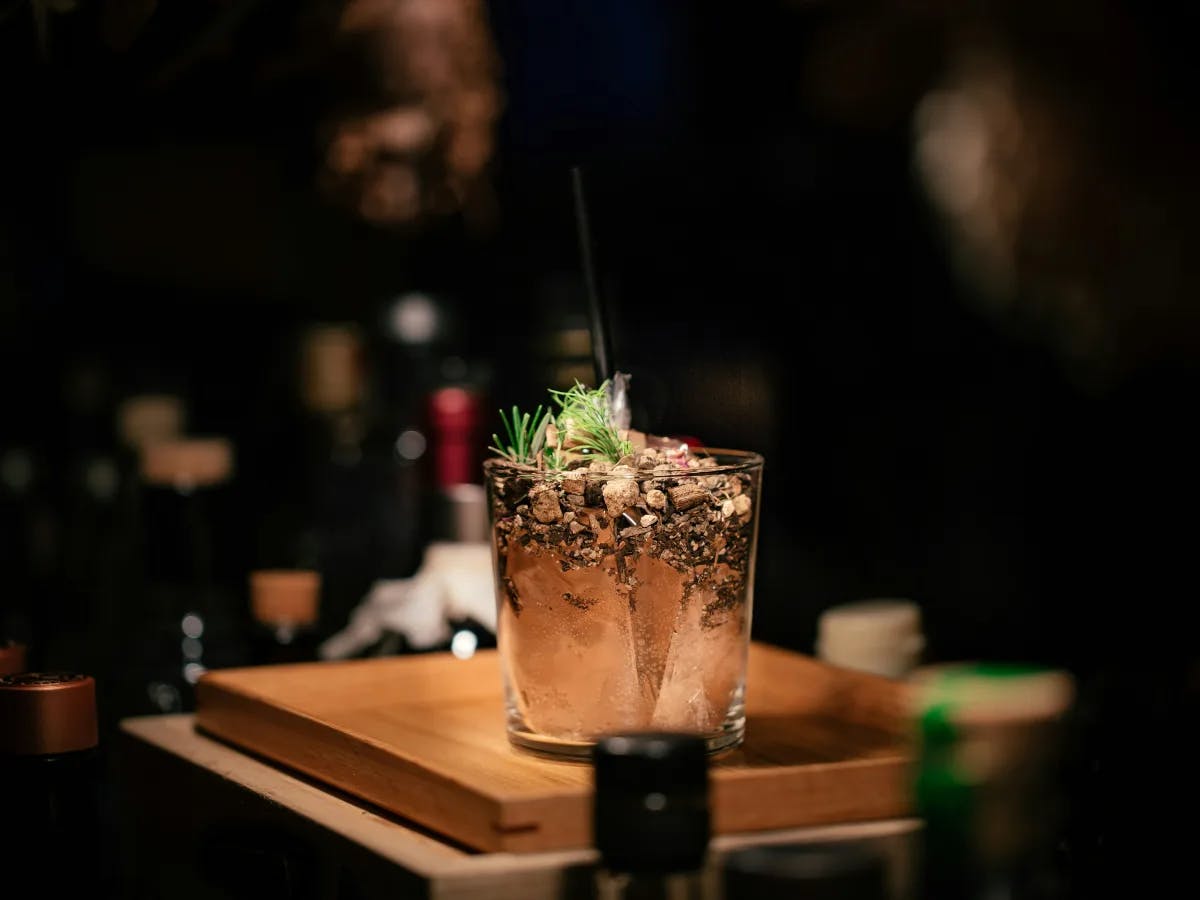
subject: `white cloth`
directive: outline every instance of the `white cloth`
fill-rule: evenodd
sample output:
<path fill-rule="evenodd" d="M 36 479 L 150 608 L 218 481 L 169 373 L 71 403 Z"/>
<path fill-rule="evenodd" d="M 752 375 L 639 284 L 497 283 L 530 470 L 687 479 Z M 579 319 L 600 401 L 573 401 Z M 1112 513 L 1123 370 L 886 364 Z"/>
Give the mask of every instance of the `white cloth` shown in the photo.
<path fill-rule="evenodd" d="M 470 618 L 494 633 L 496 628 L 495 586 L 490 543 L 452 543 L 434 542 L 427 547 L 417 572 L 411 578 L 377 581 L 352 613 L 346 627 L 323 642 L 318 649 L 319 657 L 329 660 L 350 658 L 375 643 L 387 631 L 403 635 L 413 649 L 426 649 L 446 642 L 450 636 L 450 622 Z"/>

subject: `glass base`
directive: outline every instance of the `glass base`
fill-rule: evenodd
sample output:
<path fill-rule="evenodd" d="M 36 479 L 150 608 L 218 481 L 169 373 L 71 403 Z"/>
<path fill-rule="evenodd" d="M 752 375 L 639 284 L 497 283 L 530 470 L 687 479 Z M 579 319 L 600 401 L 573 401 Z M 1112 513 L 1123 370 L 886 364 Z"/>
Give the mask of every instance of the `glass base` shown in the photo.
<path fill-rule="evenodd" d="M 535 732 L 518 721 L 510 721 L 508 729 L 509 742 L 516 749 L 533 754 L 539 757 L 558 761 L 590 763 L 594 741 L 561 739 Z M 744 741 L 745 725 L 745 716 L 738 716 L 727 721 L 720 730 L 703 736 L 709 756 L 714 756 L 736 749 Z"/>

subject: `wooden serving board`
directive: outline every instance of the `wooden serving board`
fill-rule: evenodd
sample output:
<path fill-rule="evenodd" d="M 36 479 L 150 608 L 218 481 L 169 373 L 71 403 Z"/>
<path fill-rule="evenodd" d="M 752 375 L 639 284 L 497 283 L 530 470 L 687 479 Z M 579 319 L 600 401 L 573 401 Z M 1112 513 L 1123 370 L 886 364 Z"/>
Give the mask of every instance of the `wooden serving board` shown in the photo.
<path fill-rule="evenodd" d="M 484 851 L 529 851 L 588 847 L 591 843 L 591 768 L 585 763 L 555 762 L 517 751 L 507 743 L 498 655 L 490 649 L 463 661 L 443 653 L 360 660 L 220 670 L 207 673 L 199 681 L 196 726 L 203 731 L 428 828 L 467 847 Z M 712 761 L 713 832 L 724 834 L 901 817 L 910 814 L 906 695 L 902 683 L 826 665 L 804 655 L 755 642 L 751 648 L 747 680 L 747 727 L 745 745 Z"/>

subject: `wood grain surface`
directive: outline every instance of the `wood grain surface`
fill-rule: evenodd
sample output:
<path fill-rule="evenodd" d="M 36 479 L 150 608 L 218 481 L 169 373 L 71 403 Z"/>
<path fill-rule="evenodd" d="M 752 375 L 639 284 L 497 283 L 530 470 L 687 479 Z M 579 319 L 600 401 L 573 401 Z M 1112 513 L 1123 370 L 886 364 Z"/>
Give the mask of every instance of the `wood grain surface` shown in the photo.
<path fill-rule="evenodd" d="M 444 653 L 206 672 L 199 684 L 196 728 L 357 797 L 475 850 L 520 852 L 589 847 L 590 843 L 591 771 L 587 764 L 550 761 L 512 749 L 506 737 L 499 660 L 494 651 L 484 651 L 464 661 Z M 747 733 L 743 747 L 714 759 L 712 770 L 713 831 L 719 835 L 902 817 L 910 813 L 906 693 L 901 683 L 829 666 L 801 654 L 758 643 L 751 646 L 747 683 Z"/>

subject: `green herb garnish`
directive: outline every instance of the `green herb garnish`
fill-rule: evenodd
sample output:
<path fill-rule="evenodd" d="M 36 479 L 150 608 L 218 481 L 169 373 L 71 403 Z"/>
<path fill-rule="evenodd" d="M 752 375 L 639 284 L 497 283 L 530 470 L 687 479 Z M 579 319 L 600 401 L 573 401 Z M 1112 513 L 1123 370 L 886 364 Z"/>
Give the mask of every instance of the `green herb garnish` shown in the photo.
<path fill-rule="evenodd" d="M 522 414 L 515 405 L 509 413 L 499 410 L 507 441 L 493 433 L 490 450 L 512 463 L 534 466 L 544 470 L 561 471 L 574 459 L 596 458 L 615 463 L 632 452 L 632 442 L 622 438 L 612 419 L 606 381 L 597 388 L 591 390 L 578 381 L 568 391 L 549 390 L 550 398 L 559 408 L 557 415 L 552 415 L 549 404 L 544 410 L 540 404 L 532 415 Z"/>
<path fill-rule="evenodd" d="M 632 452 L 632 443 L 621 438 L 619 431 L 612 421 L 607 392 L 607 380 L 597 388 L 591 390 L 577 381 L 573 387 L 565 391 L 549 390 L 551 397 L 561 407 L 554 421 L 558 439 L 556 450 L 559 456 L 566 450 L 597 456 L 614 463 Z"/>
<path fill-rule="evenodd" d="M 508 441 L 504 443 L 496 433 L 492 435 L 493 444 L 488 448 L 513 463 L 529 465 L 536 464 L 539 453 L 543 450 L 547 428 L 552 419 L 549 408 L 545 409 L 539 404 L 533 414 L 520 414 L 518 407 L 514 405 L 510 415 L 503 410 L 499 411 Z"/>

